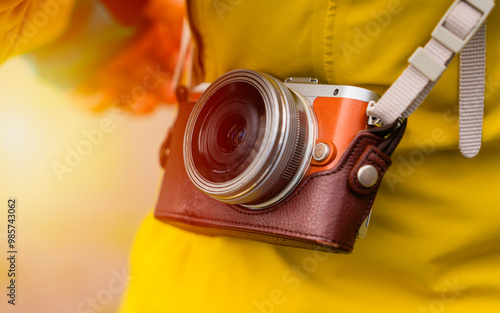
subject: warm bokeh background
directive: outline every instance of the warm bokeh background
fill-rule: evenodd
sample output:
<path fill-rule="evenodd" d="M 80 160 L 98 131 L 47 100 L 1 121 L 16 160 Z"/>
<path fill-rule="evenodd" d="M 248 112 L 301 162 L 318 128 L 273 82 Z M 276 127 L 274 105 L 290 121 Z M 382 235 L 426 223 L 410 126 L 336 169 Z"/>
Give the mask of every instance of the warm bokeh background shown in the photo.
<path fill-rule="evenodd" d="M 158 149 L 175 114 L 174 107 L 160 107 L 152 114 L 140 116 L 120 115 L 113 110 L 98 114 L 87 111 L 74 104 L 68 95 L 38 78 L 28 62 L 18 56 L 0 67 L 0 288 L 0 312 L 25 313 L 117 312 L 128 269 L 129 255 L 134 236 L 144 215 L 153 208 L 161 174 L 158 158 Z M 7 274 L 6 249 L 7 197 L 18 197 L 18 252 L 17 271 L 19 275 L 16 307 L 7 306 L 6 285 Z M 114 131 L 104 135 L 101 143 L 92 150 L 71 173 L 64 173 L 60 182 L 52 167 L 53 162 L 66 163 L 67 146 L 75 149 L 85 138 L 82 132 L 96 128 L 104 118 L 109 118 L 115 126 Z"/>

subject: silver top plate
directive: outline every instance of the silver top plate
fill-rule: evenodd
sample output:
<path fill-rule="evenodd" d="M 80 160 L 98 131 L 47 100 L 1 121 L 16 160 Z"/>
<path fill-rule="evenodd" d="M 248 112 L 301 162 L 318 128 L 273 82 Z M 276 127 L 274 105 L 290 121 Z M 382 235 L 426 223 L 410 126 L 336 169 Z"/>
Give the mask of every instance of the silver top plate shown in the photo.
<path fill-rule="evenodd" d="M 337 85 L 315 84 L 287 83 L 284 83 L 287 87 L 294 90 L 298 92 L 312 102 L 316 97 L 334 97 L 347 98 L 367 102 L 372 101 L 377 101 L 380 97 L 377 93 L 363 88 L 353 86 Z"/>
<path fill-rule="evenodd" d="M 364 88 L 344 85 L 332 85 L 308 83 L 284 83 L 287 87 L 296 91 L 308 99 L 312 103 L 316 97 L 334 97 L 347 98 L 367 102 L 372 101 L 377 101 L 380 99 L 380 95 L 370 90 Z M 208 83 L 202 83 L 192 88 L 192 92 L 197 93 L 203 93 L 210 84 Z"/>

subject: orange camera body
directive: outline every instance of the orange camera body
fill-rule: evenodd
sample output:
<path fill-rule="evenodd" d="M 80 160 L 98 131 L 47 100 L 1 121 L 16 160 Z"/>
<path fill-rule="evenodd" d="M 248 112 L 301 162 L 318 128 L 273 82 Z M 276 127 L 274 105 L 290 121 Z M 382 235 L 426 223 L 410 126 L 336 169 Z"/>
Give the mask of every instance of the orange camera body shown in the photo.
<path fill-rule="evenodd" d="M 366 89 L 350 86 L 322 85 L 309 83 L 305 84 L 289 83 L 285 83 L 288 87 L 297 91 L 304 95 L 312 104 L 313 109 L 315 113 L 318 127 L 316 145 L 322 143 L 327 144 L 330 150 L 324 161 L 317 161 L 313 158 L 311 162 L 310 174 L 331 169 L 336 165 L 344 152 L 358 132 L 367 128 L 368 118 L 366 114 L 366 109 L 370 101 L 375 101 L 379 99 L 379 95 Z"/>
<path fill-rule="evenodd" d="M 365 232 L 374 199 L 383 176 L 391 163 L 390 156 L 404 133 L 404 127 L 395 129 L 394 125 L 379 127 L 367 127 L 366 109 L 370 100 L 378 100 L 378 95 L 368 90 L 350 86 L 323 85 L 294 78 L 283 83 L 265 74 L 243 70 L 228 73 L 209 86 L 199 86 L 190 93 L 184 88 L 179 89 L 178 94 L 180 105 L 177 119 L 162 148 L 161 158 L 165 173 L 154 216 L 163 222 L 200 234 L 238 237 L 280 245 L 342 253 L 351 253 L 357 236 Z M 235 175 L 218 175 L 219 171 L 205 175 L 209 164 L 219 165 L 220 155 L 229 160 L 250 142 L 251 150 L 228 163 L 227 172 L 235 171 Z M 374 180 L 368 185 L 360 181 L 360 173 L 368 167 L 375 172 Z M 248 168 L 238 168 L 250 157 Z M 260 111 L 260 123 L 251 122 L 257 115 Z M 245 106 L 254 106 L 254 113 L 249 113 Z M 251 127 L 258 127 L 253 136 Z"/>

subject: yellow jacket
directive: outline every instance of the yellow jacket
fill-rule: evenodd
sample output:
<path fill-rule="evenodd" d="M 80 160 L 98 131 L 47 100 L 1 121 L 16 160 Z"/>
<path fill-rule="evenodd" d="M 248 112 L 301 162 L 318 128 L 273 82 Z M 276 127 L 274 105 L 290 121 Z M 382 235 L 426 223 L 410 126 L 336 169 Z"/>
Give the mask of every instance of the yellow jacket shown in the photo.
<path fill-rule="evenodd" d="M 229 238 L 211 238 L 182 231 L 148 217 L 138 234 L 132 255 L 132 279 L 121 313 L 152 312 L 443 312 L 486 312 L 500 309 L 500 205 L 496 197 L 500 183 L 500 105 L 500 63 L 500 9 L 495 8 L 488 22 L 487 90 L 483 145 L 479 156 L 471 160 L 463 158 L 458 151 L 458 64 L 455 60 L 427 99 L 410 119 L 405 138 L 393 158 L 394 162 L 376 199 L 367 239 L 358 241 L 352 255 L 325 255 L 309 251 Z M 407 66 L 407 60 L 414 50 L 428 41 L 432 31 L 453 1 L 436 0 L 432 1 L 392 0 L 360 1 L 293 0 L 285 1 L 252 0 L 191 0 L 188 4 L 192 26 L 201 39 L 200 54 L 201 70 L 208 82 L 233 69 L 248 68 L 268 73 L 277 77 L 297 76 L 316 77 L 323 83 L 363 86 L 383 94 Z"/>

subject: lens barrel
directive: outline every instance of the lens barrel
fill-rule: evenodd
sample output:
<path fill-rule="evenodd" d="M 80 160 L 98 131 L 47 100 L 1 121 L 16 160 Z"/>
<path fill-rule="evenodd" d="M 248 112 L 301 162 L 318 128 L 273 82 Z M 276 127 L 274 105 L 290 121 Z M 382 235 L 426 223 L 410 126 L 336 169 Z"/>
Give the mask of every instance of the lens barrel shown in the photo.
<path fill-rule="evenodd" d="M 268 75 L 249 70 L 235 70 L 220 77 L 209 86 L 197 102 L 188 121 L 184 141 L 184 159 L 187 173 L 193 183 L 204 193 L 218 200 L 231 204 L 237 204 L 253 209 L 269 207 L 284 199 L 300 182 L 309 169 L 313 146 L 317 135 L 317 127 L 314 112 L 310 104 L 303 96 L 288 88 L 280 81 Z"/>

